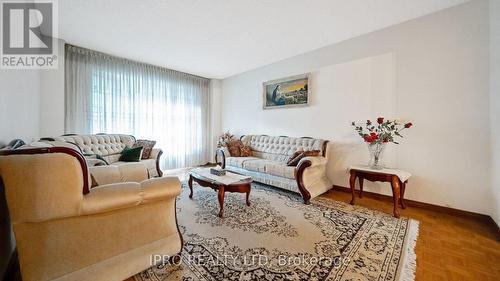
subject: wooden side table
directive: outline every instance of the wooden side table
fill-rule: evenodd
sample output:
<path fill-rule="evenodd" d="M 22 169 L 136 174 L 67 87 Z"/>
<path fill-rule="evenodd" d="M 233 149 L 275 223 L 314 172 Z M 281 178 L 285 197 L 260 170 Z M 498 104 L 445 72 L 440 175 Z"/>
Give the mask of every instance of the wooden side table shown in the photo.
<path fill-rule="evenodd" d="M 391 183 L 394 205 L 393 213 L 396 218 L 400 217 L 397 206 L 399 201 L 401 208 L 405 209 L 404 196 L 406 185 L 408 178 L 412 175 L 407 172 L 401 170 L 389 169 L 375 170 L 368 167 L 349 167 L 350 177 L 350 185 L 352 196 L 351 205 L 355 205 L 355 184 L 356 178 L 359 178 L 360 192 L 358 197 L 362 198 L 363 188 L 363 183 L 364 179 L 374 182 L 376 181 L 383 182 L 387 182 Z"/>

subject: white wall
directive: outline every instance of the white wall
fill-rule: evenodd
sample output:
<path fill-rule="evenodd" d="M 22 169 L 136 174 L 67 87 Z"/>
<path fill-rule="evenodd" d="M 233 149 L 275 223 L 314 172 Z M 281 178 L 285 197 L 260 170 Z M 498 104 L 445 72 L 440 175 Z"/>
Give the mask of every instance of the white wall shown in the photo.
<path fill-rule="evenodd" d="M 490 110 L 492 157 L 492 181 L 494 212 L 493 217 L 497 224 L 500 225 L 500 1 L 496 0 L 490 0 L 490 54 Z"/>
<path fill-rule="evenodd" d="M 50 136 L 64 134 L 64 42 L 59 39 L 59 69 L 55 70 L 0 70 L 0 148 L 13 139 L 20 138 L 29 143 L 37 140 L 42 136 Z M 2 276 L 14 246 L 14 241 L 10 235 L 11 229 L 5 208 L 0 208 L 0 277 Z M 5 204 L 3 194 L 0 197 L 0 203 Z"/>
<path fill-rule="evenodd" d="M 64 41 L 59 39 L 58 42 L 59 46 L 58 53 L 59 68 L 51 70 L 0 70 L 0 85 L 2 86 L 0 90 L 0 147 L 14 138 L 20 138 L 28 142 L 37 140 L 42 136 L 54 136 L 64 134 L 64 110 L 65 106 L 64 91 Z"/>
<path fill-rule="evenodd" d="M 26 141 L 31 141 L 37 139 L 39 134 L 39 127 L 40 71 L 26 70 L 0 70 L 0 148 L 13 139 L 20 138 Z M 8 218 L 5 198 L 3 192 L 3 187 L 0 187 L 0 278 L 2 278 L 14 247 L 14 242 L 10 222 Z"/>
<path fill-rule="evenodd" d="M 27 141 L 35 140 L 39 134 L 39 127 L 40 75 L 40 71 L 28 70 L 0 70 L 0 147 L 6 144 L 11 140 L 15 138 L 21 138 Z"/>
<path fill-rule="evenodd" d="M 40 137 L 58 136 L 64 134 L 65 114 L 64 70 L 64 52 L 65 42 L 58 38 L 58 69 L 48 70 L 41 71 L 40 98 Z"/>
<path fill-rule="evenodd" d="M 400 146 L 391 145 L 388 150 L 388 164 L 413 172 L 407 191 L 407 198 L 439 205 L 487 214 L 491 214 L 490 141 L 489 120 L 488 1 L 475 1 L 323 48 L 223 80 L 223 100 L 222 129 L 238 134 L 260 134 L 321 137 L 333 141 L 332 158 L 327 174 L 336 185 L 348 186 L 348 180 L 345 170 L 350 164 L 365 163 L 368 157 L 365 146 L 349 126 L 349 121 L 377 117 L 381 115 L 391 118 L 402 117 L 412 121 L 416 125 L 405 133 L 406 137 Z M 312 72 L 311 106 L 291 109 L 262 110 L 262 82 L 305 72 Z M 381 184 L 369 184 L 366 189 L 390 195 L 390 188 Z"/>
<path fill-rule="evenodd" d="M 209 159 L 210 162 L 215 162 L 214 158 L 217 141 L 221 131 L 221 122 L 222 100 L 222 81 L 217 79 L 211 79 L 210 84 L 210 142 L 211 148 L 210 153 L 211 157 Z"/>

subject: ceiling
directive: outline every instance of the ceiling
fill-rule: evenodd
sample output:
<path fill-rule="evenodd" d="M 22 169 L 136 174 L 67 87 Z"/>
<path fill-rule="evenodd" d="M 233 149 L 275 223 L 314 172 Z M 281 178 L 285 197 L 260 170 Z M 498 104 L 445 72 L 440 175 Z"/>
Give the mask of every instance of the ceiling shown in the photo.
<path fill-rule="evenodd" d="M 142 0 L 59 0 L 59 37 L 72 44 L 131 59 L 211 78 L 224 78 L 322 47 L 393 25 L 462 3 L 468 0 L 174 0 Z"/>

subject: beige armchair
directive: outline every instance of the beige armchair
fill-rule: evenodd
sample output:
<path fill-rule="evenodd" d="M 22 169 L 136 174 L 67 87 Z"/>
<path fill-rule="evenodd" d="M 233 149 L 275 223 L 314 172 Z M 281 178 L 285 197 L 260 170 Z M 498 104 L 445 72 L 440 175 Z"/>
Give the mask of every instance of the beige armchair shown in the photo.
<path fill-rule="evenodd" d="M 73 149 L 61 147 L 5 151 L 0 152 L 0 176 L 4 184 L 7 202 L 16 240 L 22 277 L 24 281 L 35 280 L 123 280 L 151 266 L 152 255 L 164 255 L 173 256 L 181 252 L 182 238 L 177 225 L 175 201 L 181 190 L 179 180 L 174 177 L 167 177 L 151 179 L 140 182 L 130 182 L 109 184 L 89 189 L 89 175 L 83 155 Z"/>

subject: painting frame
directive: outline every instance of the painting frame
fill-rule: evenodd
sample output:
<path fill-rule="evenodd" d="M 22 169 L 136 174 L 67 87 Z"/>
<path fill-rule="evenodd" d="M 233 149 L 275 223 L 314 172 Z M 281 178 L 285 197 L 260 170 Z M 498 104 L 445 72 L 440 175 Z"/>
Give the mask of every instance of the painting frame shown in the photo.
<path fill-rule="evenodd" d="M 267 81 L 263 83 L 262 98 L 263 98 L 262 103 L 264 110 L 271 109 L 287 108 L 296 107 L 302 107 L 309 106 L 310 102 L 310 91 L 311 93 L 310 83 L 311 73 L 305 73 L 298 75 L 290 76 L 283 78 Z M 305 92 L 306 98 L 306 102 L 303 102 L 295 104 L 290 104 L 272 105 L 268 104 L 270 103 L 268 91 L 268 86 L 280 85 L 293 82 L 298 80 L 306 80 L 305 85 L 306 83 L 306 88 Z"/>

